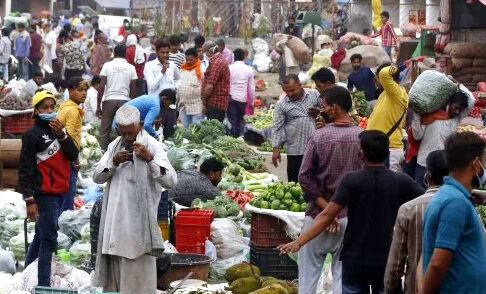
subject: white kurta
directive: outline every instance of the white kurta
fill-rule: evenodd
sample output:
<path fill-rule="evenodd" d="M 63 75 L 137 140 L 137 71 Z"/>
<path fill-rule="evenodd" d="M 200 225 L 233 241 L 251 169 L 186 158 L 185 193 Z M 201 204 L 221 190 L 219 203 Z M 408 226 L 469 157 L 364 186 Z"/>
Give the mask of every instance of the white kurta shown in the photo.
<path fill-rule="evenodd" d="M 143 242 L 143 233 L 151 229 L 143 226 L 140 202 L 135 198 L 137 177 L 133 162 L 125 162 L 115 167 L 112 160 L 116 147 L 121 139 L 120 137 L 110 144 L 107 151 L 95 168 L 93 180 L 97 183 L 109 182 L 109 189 L 106 196 L 108 197 L 105 218 L 100 221 L 104 224 L 102 235 L 102 254 L 113 255 L 134 259 L 146 254 Z M 147 166 L 149 178 L 147 180 L 149 195 L 149 206 L 156 215 L 159 202 L 163 189 L 174 187 L 177 181 L 176 173 L 169 161 L 160 143 L 143 130 L 136 141 L 142 142 L 155 157 Z M 161 174 L 161 167 L 165 169 L 165 174 Z"/>

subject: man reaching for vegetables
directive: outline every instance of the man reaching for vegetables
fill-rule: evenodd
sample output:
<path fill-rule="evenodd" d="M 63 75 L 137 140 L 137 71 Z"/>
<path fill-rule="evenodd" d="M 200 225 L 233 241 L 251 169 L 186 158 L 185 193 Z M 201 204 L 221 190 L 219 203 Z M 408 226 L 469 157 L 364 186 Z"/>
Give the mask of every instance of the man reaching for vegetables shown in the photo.
<path fill-rule="evenodd" d="M 295 241 L 278 247 L 282 253 L 295 252 L 306 249 L 325 230 L 334 224 L 336 219 L 346 207 L 349 222 L 346 231 L 340 256 L 342 263 L 342 293 L 368 293 L 371 285 L 374 294 L 383 292 L 384 273 L 393 232 L 393 228 L 399 207 L 404 203 L 424 193 L 423 188 L 406 175 L 401 173 L 396 173 L 388 169 L 385 164 L 389 154 L 389 138 L 381 131 L 366 131 L 360 134 L 360 143 L 361 147 L 360 156 L 366 165 L 362 170 L 348 173 L 343 178 L 336 192 L 323 211 L 317 216 L 312 224 Z M 316 275 L 318 280 L 320 270 Z M 299 251 L 299 265 L 301 260 Z"/>
<path fill-rule="evenodd" d="M 168 195 L 169 199 L 181 205 L 190 207 L 193 200 L 197 198 L 201 199 L 203 201 L 214 199 L 216 196 L 221 194 L 217 187 L 222 178 L 222 173 L 225 167 L 225 165 L 219 160 L 213 157 L 203 161 L 200 167 L 200 171 L 194 170 L 183 170 L 177 173 L 178 183 L 173 189 L 168 190 Z"/>
<path fill-rule="evenodd" d="M 64 126 L 56 117 L 55 109 L 56 101 L 55 95 L 48 91 L 40 89 L 34 95 L 32 101 L 34 112 L 35 125 L 28 130 L 23 136 L 19 167 L 19 188 L 27 205 L 27 216 L 31 221 L 36 221 L 34 238 L 27 252 L 25 267 L 38 258 L 38 286 L 50 286 L 51 265 L 52 255 L 57 245 L 57 222 L 63 200 L 62 194 L 68 191 L 70 180 L 70 162 L 78 157 L 78 150 L 71 137 L 64 132 Z"/>

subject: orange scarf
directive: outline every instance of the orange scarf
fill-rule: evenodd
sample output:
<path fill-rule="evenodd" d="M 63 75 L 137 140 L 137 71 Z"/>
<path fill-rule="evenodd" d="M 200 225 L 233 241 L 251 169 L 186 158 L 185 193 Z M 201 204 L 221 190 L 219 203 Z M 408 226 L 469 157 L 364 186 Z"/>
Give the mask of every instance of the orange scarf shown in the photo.
<path fill-rule="evenodd" d="M 196 75 L 199 80 L 201 80 L 202 77 L 201 72 L 201 61 L 199 58 L 192 66 L 188 65 L 185 61 L 181 66 L 181 69 L 190 71 L 194 69 L 195 69 Z"/>

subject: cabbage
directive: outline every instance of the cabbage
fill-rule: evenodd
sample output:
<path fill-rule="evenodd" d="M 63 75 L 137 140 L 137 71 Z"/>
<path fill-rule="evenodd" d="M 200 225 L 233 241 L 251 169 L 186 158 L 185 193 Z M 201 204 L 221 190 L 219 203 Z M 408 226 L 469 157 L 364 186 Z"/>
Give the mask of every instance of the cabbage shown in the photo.
<path fill-rule="evenodd" d="M 84 242 L 89 242 L 90 240 L 90 223 L 86 223 L 81 230 L 80 235 L 81 233 L 81 240 Z"/>
<path fill-rule="evenodd" d="M 76 267 L 89 262 L 91 257 L 91 244 L 89 243 L 85 243 L 81 241 L 76 241 L 69 250 L 70 256 L 70 260 L 72 265 L 76 266 Z"/>
<path fill-rule="evenodd" d="M 8 245 L 9 249 L 13 252 L 16 260 L 25 260 L 25 255 L 26 251 L 25 244 L 25 239 L 24 232 L 23 230 L 19 232 L 19 234 L 15 236 L 10 239 Z M 29 233 L 27 236 L 28 242 L 31 243 L 34 237 L 34 233 Z"/>

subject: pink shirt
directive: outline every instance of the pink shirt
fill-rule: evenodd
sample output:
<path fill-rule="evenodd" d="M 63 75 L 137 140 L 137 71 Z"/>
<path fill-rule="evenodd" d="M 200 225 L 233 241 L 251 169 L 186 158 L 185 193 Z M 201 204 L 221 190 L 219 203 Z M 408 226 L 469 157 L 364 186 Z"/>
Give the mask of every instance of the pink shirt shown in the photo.
<path fill-rule="evenodd" d="M 233 64 L 234 60 L 234 57 L 232 52 L 226 47 L 225 48 L 221 53 L 226 61 L 227 61 L 228 66 L 229 65 Z"/>
<path fill-rule="evenodd" d="M 242 61 L 237 61 L 230 65 L 229 64 L 230 76 L 230 97 L 234 100 L 240 102 L 247 102 L 247 98 L 251 98 L 248 100 L 253 101 L 255 96 L 255 89 L 254 74 L 253 69 Z"/>

